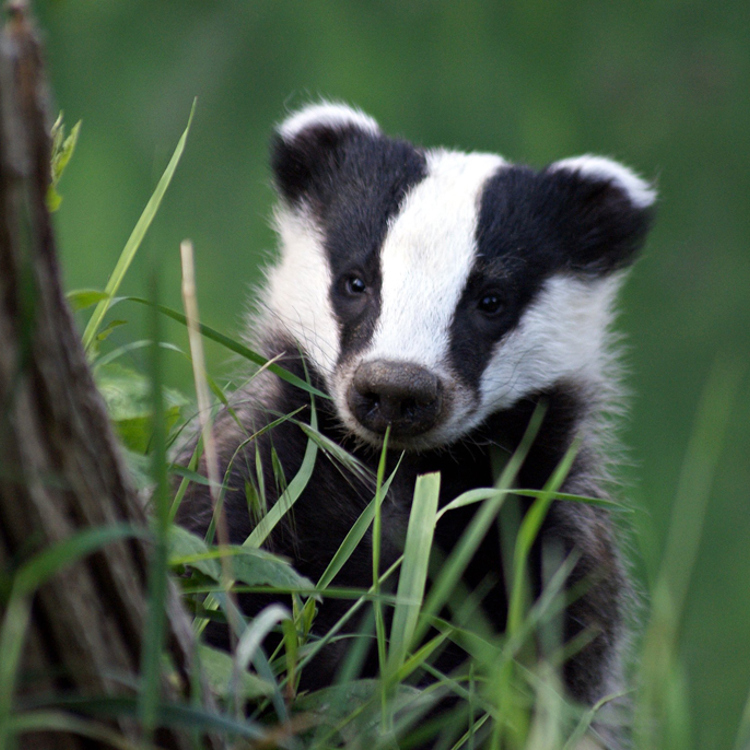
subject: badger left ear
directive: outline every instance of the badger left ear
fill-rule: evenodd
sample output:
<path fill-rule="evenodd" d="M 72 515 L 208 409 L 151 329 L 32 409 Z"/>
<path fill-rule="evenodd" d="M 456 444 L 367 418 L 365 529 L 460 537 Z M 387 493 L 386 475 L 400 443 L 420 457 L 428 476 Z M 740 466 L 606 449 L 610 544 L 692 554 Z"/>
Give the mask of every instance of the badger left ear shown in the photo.
<path fill-rule="evenodd" d="M 541 175 L 550 182 L 557 201 L 557 222 L 564 237 L 575 270 L 604 274 L 626 267 L 631 263 L 643 245 L 651 223 L 656 192 L 652 185 L 618 162 L 602 157 L 587 155 L 554 162 Z"/>
<path fill-rule="evenodd" d="M 352 140 L 358 138 L 376 138 L 380 136 L 379 127 L 374 120 L 360 111 L 342 104 L 323 102 L 307 106 L 290 116 L 278 126 L 272 143 L 271 162 L 276 185 L 282 197 L 293 207 L 308 202 L 320 209 L 329 202 L 346 149 L 351 147 Z"/>

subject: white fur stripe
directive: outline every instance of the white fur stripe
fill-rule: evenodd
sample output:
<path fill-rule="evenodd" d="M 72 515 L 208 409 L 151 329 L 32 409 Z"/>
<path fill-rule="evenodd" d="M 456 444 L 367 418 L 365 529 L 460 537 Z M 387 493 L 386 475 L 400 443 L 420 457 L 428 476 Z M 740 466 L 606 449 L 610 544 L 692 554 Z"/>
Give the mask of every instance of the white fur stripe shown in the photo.
<path fill-rule="evenodd" d="M 547 281 L 536 299 L 524 313 L 516 327 L 495 345 L 495 351 L 483 374 L 481 384 L 481 410 L 485 416 L 498 409 L 507 408 L 525 396 L 544 389 L 563 379 L 573 379 L 582 383 L 599 383 L 607 370 L 610 356 L 607 344 L 614 300 L 623 278 L 621 273 L 593 281 L 585 281 L 563 275 L 554 276 Z"/>
<path fill-rule="evenodd" d="M 331 274 L 321 234 L 313 220 L 303 214 L 279 207 L 275 216 L 275 223 L 283 251 L 279 263 L 268 270 L 266 290 L 264 301 L 267 313 L 272 318 L 271 325 L 274 329 L 280 328 L 301 345 L 324 376 L 330 379 L 339 353 L 339 328 L 328 298 L 331 281 Z"/>
<path fill-rule="evenodd" d="M 446 362 L 451 321 L 477 252 L 475 235 L 481 190 L 483 183 L 505 163 L 496 155 L 455 153 L 440 150 L 427 153 L 428 176 L 408 193 L 401 211 L 389 229 L 381 253 L 382 282 L 381 293 L 381 313 L 367 357 L 412 361 L 428 367 L 439 368 Z"/>

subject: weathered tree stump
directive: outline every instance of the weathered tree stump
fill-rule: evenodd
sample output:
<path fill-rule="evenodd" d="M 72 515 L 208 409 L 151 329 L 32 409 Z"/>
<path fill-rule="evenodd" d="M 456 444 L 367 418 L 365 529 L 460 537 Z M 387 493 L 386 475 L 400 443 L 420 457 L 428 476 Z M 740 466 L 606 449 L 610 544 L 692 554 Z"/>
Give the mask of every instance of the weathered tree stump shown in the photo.
<path fill-rule="evenodd" d="M 50 179 L 50 140 L 46 88 L 40 48 L 24 3 L 16 2 L 9 6 L 9 20 L 0 39 L 0 570 L 82 529 L 124 522 L 145 528 L 147 516 L 126 472 L 102 400 L 96 388 L 70 312 L 62 292 L 53 231 L 44 199 Z M 117 541 L 61 572 L 35 594 L 30 628 L 24 640 L 23 664 L 49 677 L 27 690 L 57 688 L 98 696 L 129 695 L 118 676 L 138 677 L 142 640 L 147 613 L 147 545 L 141 538 Z M 173 586 L 168 597 L 168 646 L 178 677 L 162 685 L 165 700 L 188 695 L 193 636 Z M 91 740 L 82 741 L 74 735 L 40 734 L 22 741 L 22 747 L 92 747 Z M 158 745 L 171 748 L 192 747 L 186 738 L 173 730 L 159 730 Z M 122 720 L 115 725 L 127 738 L 138 738 L 135 722 Z M 0 597 L 0 621 L 7 606 Z"/>

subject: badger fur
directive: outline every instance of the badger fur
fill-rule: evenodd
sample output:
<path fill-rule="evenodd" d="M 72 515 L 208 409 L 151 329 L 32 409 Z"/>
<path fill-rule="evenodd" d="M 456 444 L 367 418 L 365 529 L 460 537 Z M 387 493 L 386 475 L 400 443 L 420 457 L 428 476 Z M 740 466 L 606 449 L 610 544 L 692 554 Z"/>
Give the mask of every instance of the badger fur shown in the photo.
<path fill-rule="evenodd" d="M 400 555 L 417 475 L 441 471 L 441 505 L 472 488 L 492 486 L 491 450 L 514 452 L 538 403 L 547 404 L 543 424 L 517 478 L 517 487 L 540 490 L 575 439 L 581 444 L 562 491 L 605 499 L 608 474 L 607 420 L 618 394 L 612 335 L 613 304 L 625 272 L 645 239 L 655 193 L 649 185 L 625 167 L 604 157 L 586 156 L 558 161 L 539 171 L 508 163 L 498 155 L 423 148 L 384 135 L 375 121 L 350 107 L 324 103 L 303 108 L 280 125 L 272 143 L 272 169 L 280 200 L 274 218 L 280 239 L 280 258 L 268 271 L 250 333 L 255 348 L 331 396 L 316 402 L 319 430 L 375 470 L 387 426 L 393 456 L 404 454 L 382 509 L 382 564 L 385 569 Z M 630 590 L 607 511 L 592 505 L 557 500 L 546 517 L 538 547 L 550 539 L 576 560 L 568 585 L 586 582 L 565 612 L 565 639 L 587 630 L 591 639 L 564 665 L 564 682 L 572 698 L 590 705 L 621 687 L 625 616 Z M 231 542 L 242 543 L 253 529 L 244 487 L 262 482 L 270 503 L 278 497 L 270 453 L 275 452 L 287 478 L 296 475 L 308 440 L 296 421 L 286 421 L 250 443 L 245 439 L 279 416 L 300 409 L 296 419 L 309 420 L 310 394 L 266 372 L 237 394 L 232 409 L 220 414 L 215 429 L 228 486 L 225 505 Z M 298 571 L 316 581 L 373 494 L 370 483 L 342 472 L 333 459 L 319 452 L 311 481 L 266 545 L 291 559 Z M 507 605 L 498 528 L 491 529 L 465 573 L 464 584 L 471 591 L 492 575 L 493 586 L 483 599 L 487 617 L 500 632 L 506 623 Z M 337 578 L 336 585 L 366 588 L 372 580 L 371 538 L 367 535 Z M 212 515 L 207 488 L 193 484 L 180 509 L 180 522 L 203 533 Z M 436 546 L 445 554 L 457 542 L 473 514 L 473 507 L 447 514 L 436 529 Z M 314 688 L 331 683 L 344 646 L 340 643 L 323 651 L 315 668 L 303 673 L 303 687 Z M 350 604 L 334 599 L 321 602 L 313 631 L 326 632 Z M 269 602 L 262 596 L 245 596 L 240 604 L 250 615 Z M 264 468 L 256 475 L 256 450 Z M 540 575 L 531 575 L 539 594 Z"/>

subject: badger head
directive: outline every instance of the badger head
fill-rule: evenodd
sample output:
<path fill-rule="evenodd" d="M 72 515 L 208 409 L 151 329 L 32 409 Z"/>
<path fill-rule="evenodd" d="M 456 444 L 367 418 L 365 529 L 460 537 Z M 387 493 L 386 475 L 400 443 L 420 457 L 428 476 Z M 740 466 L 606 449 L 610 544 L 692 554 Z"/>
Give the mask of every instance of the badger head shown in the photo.
<path fill-rule="evenodd" d="M 541 171 L 507 163 L 497 155 L 423 149 L 383 135 L 373 119 L 342 105 L 318 104 L 295 113 L 278 128 L 272 148 L 272 166 L 281 201 L 275 216 L 281 243 L 281 261 L 269 270 L 265 301 L 268 327 L 293 340 L 327 385 L 342 423 L 361 439 L 378 446 L 389 424 L 394 446 L 417 450 L 452 444 L 493 414 L 561 382 L 571 381 L 596 388 L 602 384 L 608 356 L 607 338 L 613 300 L 623 273 L 644 241 L 655 196 L 650 186 L 625 167 L 606 158 L 586 156 L 556 162 Z"/>

